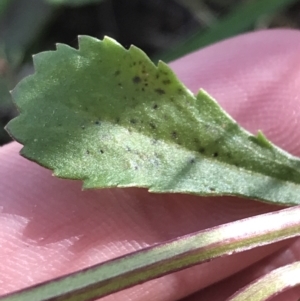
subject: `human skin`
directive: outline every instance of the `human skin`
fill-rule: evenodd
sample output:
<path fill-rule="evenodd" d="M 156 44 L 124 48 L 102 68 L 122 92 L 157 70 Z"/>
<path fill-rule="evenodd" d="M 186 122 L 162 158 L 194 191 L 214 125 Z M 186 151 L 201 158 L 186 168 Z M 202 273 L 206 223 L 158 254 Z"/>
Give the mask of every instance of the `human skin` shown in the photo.
<path fill-rule="evenodd" d="M 0 148 L 0 264 L 0 295 L 66 274 L 148 246 L 203 229 L 244 218 L 277 210 L 282 207 L 234 197 L 202 197 L 177 194 L 150 194 L 144 189 L 109 189 L 81 191 L 81 182 L 59 179 L 52 176 L 51 172 L 21 157 L 18 153 L 21 146 L 15 142 Z M 243 35 L 211 46 L 171 63 L 171 67 L 188 88 L 195 92 L 201 87 L 210 93 L 230 115 L 244 127 L 255 134 L 260 128 L 272 142 L 295 155 L 300 156 L 300 92 L 300 32 L 293 30 L 270 30 Z M 219 259 L 159 278 L 104 298 L 101 300 L 149 300 L 166 301 L 177 300 L 198 291 L 197 295 L 184 300 L 209 300 L 220 301 L 250 281 L 277 267 L 300 259 L 300 241 L 294 239 Z M 298 300 L 300 292 L 295 289 L 278 296 L 274 300 Z M 209 288 L 205 288 L 221 280 L 225 280 Z"/>

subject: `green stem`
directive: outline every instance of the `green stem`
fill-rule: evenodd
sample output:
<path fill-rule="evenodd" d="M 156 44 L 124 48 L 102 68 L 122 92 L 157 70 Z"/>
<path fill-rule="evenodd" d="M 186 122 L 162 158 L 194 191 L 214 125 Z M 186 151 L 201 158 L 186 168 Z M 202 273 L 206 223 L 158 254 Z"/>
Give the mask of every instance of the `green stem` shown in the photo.
<path fill-rule="evenodd" d="M 226 301 L 266 301 L 284 291 L 293 287 L 300 285 L 300 260 L 294 263 L 277 269 L 260 278 L 244 288 L 232 296 Z"/>
<path fill-rule="evenodd" d="M 1 301 L 33 301 L 60 300 L 77 301 L 92 300 L 170 273 L 219 257 L 232 254 L 297 236 L 300 234 L 300 206 L 253 217 L 223 225 L 181 237 L 163 244 L 159 244 L 125 256 L 108 261 L 69 275 L 16 292 L 0 298 Z"/>

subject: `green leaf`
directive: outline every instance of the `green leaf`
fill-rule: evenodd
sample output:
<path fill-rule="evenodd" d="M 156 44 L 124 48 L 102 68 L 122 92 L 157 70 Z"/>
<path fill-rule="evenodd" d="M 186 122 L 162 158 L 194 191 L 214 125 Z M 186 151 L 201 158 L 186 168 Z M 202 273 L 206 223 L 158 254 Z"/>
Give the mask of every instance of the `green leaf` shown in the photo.
<path fill-rule="evenodd" d="M 93 300 L 167 274 L 223 256 L 234 254 L 260 246 L 266 245 L 286 239 L 299 236 L 300 228 L 300 206 L 294 207 L 233 222 L 191 234 L 129 254 L 85 269 L 78 272 L 43 283 L 0 297 L 0 301 L 80 301 Z M 271 288 L 267 290 L 264 283 L 266 292 L 280 290 L 284 285 Z M 247 299 L 234 299 L 231 301 L 251 300 Z M 265 299 L 256 299 L 261 301 Z"/>
<path fill-rule="evenodd" d="M 220 108 L 214 99 L 202 90 L 195 96 L 178 80 L 170 68 L 160 61 L 156 67 L 142 51 L 132 45 L 128 51 L 111 38 L 106 38 L 102 41 L 85 36 L 79 38 L 79 51 L 62 44 L 57 45 L 57 50 L 41 53 L 34 57 L 36 73 L 22 81 L 12 93 L 21 115 L 10 122 L 7 128 L 10 134 L 24 146 L 20 154 L 52 170 L 57 177 L 84 180 L 84 188 L 121 187 L 147 187 L 152 192 L 176 192 L 203 195 L 235 195 L 288 205 L 300 203 L 300 161 L 282 150 L 272 145 L 260 132 L 254 136 L 244 130 Z"/>

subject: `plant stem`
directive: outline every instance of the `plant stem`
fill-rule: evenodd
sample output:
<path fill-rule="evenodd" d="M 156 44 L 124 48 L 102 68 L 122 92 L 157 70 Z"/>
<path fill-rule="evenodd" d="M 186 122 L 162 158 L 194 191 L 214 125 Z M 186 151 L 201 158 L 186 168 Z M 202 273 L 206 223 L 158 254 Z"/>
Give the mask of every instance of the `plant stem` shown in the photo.
<path fill-rule="evenodd" d="M 149 280 L 225 255 L 229 255 L 297 236 L 300 234 L 300 206 L 277 211 L 230 223 L 181 237 L 171 241 L 153 246 L 109 261 L 54 280 L 1 297 L 0 301 L 28 301 L 63 300 L 74 301 L 93 300 Z"/>
<path fill-rule="evenodd" d="M 253 282 L 232 296 L 226 301 L 266 301 L 284 291 L 293 287 L 300 285 L 300 261 L 296 262 L 274 270 L 266 275 Z"/>

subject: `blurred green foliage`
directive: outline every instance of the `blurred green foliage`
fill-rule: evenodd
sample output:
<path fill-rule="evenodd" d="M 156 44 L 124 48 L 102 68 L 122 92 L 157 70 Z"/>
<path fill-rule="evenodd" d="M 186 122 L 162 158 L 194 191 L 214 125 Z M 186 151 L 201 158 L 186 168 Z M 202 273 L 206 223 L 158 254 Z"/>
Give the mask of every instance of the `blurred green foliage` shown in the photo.
<path fill-rule="evenodd" d="M 52 4 L 65 5 L 79 6 L 77 5 L 85 5 L 93 3 L 96 3 L 101 1 L 103 0 L 48 0 L 46 1 Z"/>
<path fill-rule="evenodd" d="M 159 59 L 166 61 L 166 62 L 171 61 L 195 50 L 235 35 L 250 29 L 254 26 L 255 22 L 261 18 L 268 15 L 273 14 L 284 9 L 297 1 L 298 0 L 255 0 L 251 1 L 243 1 L 232 8 L 232 9 L 225 17 L 221 18 L 205 30 L 200 30 L 188 37 L 187 37 L 180 43 L 166 52 L 159 55 Z"/>

